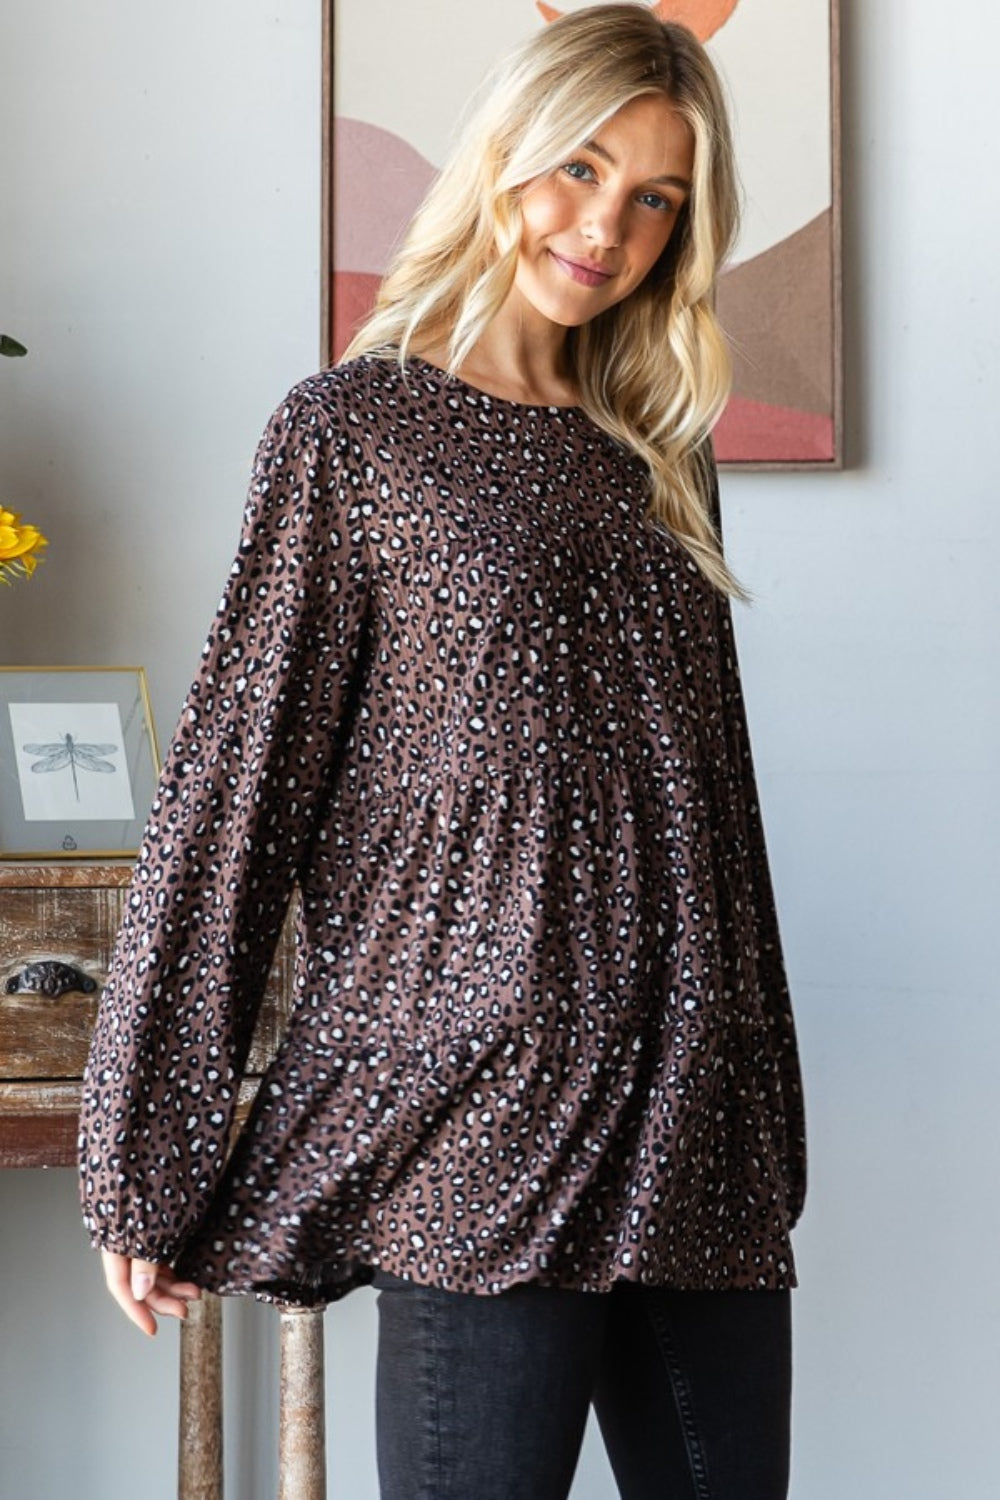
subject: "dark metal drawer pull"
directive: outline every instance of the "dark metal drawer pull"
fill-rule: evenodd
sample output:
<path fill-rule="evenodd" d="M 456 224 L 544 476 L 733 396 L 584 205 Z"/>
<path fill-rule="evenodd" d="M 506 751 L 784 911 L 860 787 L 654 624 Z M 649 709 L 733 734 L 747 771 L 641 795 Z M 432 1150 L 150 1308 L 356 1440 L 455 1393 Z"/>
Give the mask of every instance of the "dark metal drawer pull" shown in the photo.
<path fill-rule="evenodd" d="M 97 989 L 97 982 L 81 970 L 69 964 L 53 960 L 44 960 L 26 965 L 24 969 L 7 980 L 5 990 L 7 994 L 26 993 L 39 993 L 52 998 L 58 998 L 71 991 L 90 993 Z"/>

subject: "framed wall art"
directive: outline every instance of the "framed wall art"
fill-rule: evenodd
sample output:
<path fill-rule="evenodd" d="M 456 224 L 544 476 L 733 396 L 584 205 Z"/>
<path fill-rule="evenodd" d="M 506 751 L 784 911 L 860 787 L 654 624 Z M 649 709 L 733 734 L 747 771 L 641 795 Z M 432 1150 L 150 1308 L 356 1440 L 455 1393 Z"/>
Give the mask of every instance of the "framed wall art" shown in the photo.
<path fill-rule="evenodd" d="M 715 434 L 717 456 L 728 467 L 840 468 L 842 461 L 842 411 L 838 0 L 658 0 L 649 7 L 663 19 L 684 22 L 702 38 L 723 75 L 731 101 L 745 202 L 741 238 L 720 283 L 718 310 L 734 352 L 734 393 Z M 532 0 L 428 0 L 406 6 L 392 0 L 324 0 L 323 363 L 336 361 L 371 302 L 392 249 L 446 154 L 464 104 L 493 61 L 510 45 L 568 10 L 583 9 L 578 0 L 551 5 Z"/>
<path fill-rule="evenodd" d="M 156 786 L 159 760 L 145 674 L 140 667 L 54 668 L 0 667 L 0 859 L 129 857 L 136 854 Z"/>

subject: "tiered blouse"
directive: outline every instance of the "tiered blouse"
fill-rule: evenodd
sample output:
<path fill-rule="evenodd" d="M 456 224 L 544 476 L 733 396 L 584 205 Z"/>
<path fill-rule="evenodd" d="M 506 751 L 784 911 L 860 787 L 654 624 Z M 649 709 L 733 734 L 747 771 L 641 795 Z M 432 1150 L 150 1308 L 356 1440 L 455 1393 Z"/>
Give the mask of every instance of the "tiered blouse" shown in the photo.
<path fill-rule="evenodd" d="M 273 415 L 258 450 L 239 550 L 169 753 L 136 867 L 86 1074 L 80 1142 L 84 1215 L 95 1244 L 175 1265 L 203 1287 L 304 1306 L 334 1300 L 381 1268 L 421 1283 L 489 1295 L 523 1280 L 599 1292 L 621 1279 L 693 1289 L 790 1287 L 796 1281 L 788 1234 L 802 1207 L 805 1171 L 801 1084 L 727 604 L 662 526 L 648 519 L 645 467 L 576 408 L 524 405 L 490 396 L 414 358 L 406 368 L 367 356 L 301 382 Z M 241 1068 L 293 885 L 301 891 L 293 1016 L 249 1118 L 227 1158 Z"/>

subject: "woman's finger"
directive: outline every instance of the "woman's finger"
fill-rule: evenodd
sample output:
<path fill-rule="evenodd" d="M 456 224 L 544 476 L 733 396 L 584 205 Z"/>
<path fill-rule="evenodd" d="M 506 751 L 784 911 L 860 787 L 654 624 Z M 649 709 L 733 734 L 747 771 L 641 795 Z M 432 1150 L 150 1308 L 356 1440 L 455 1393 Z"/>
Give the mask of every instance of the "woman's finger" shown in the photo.
<path fill-rule="evenodd" d="M 147 1335 L 154 1336 L 157 1328 L 155 1316 L 132 1292 L 132 1265 L 129 1257 L 102 1249 L 102 1262 L 107 1288 L 116 1302 L 129 1319 Z"/>
<path fill-rule="evenodd" d="M 156 1285 L 158 1274 L 163 1268 L 154 1263 L 132 1257 L 130 1268 L 130 1282 L 131 1292 L 136 1301 L 143 1301 Z"/>
<path fill-rule="evenodd" d="M 174 1297 L 183 1299 L 185 1302 L 199 1300 L 202 1294 L 201 1289 L 193 1283 L 181 1281 L 176 1278 L 171 1268 L 160 1266 L 156 1285 L 158 1290 L 165 1291 Z"/>
<path fill-rule="evenodd" d="M 192 1283 L 178 1280 L 170 1266 L 129 1257 L 103 1249 L 102 1260 L 108 1290 L 129 1319 L 147 1335 L 154 1336 L 157 1331 L 157 1316 L 172 1316 L 184 1320 L 187 1315 L 187 1303 L 200 1298 L 200 1290 Z"/>
<path fill-rule="evenodd" d="M 171 1316 L 185 1321 L 188 1315 L 188 1305 L 187 1301 L 171 1295 L 155 1287 L 145 1297 L 142 1302 L 142 1306 L 148 1309 L 153 1314 L 160 1316 Z"/>

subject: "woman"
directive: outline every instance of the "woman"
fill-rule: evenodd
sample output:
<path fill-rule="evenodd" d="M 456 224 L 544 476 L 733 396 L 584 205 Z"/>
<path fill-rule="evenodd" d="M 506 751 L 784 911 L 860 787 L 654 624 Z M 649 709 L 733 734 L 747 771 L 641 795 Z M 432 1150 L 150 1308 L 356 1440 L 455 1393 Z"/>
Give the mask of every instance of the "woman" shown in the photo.
<path fill-rule="evenodd" d="M 568 1494 L 589 1402 L 594 1401 L 622 1495 L 773 1500 L 787 1491 L 790 1239 L 804 1193 L 804 1140 L 797 1056 L 754 787 L 726 594 L 739 591 L 720 553 L 709 433 L 727 395 L 727 362 L 710 304 L 736 221 L 730 137 L 716 75 L 692 35 L 635 5 L 608 5 L 564 16 L 510 57 L 411 227 L 371 315 L 339 366 L 299 384 L 273 416 L 258 452 L 240 549 L 152 809 L 93 1043 L 80 1128 L 84 1213 L 117 1301 L 147 1333 L 204 1288 L 319 1306 L 372 1279 L 379 1288 L 378 1444 L 382 1495 L 555 1500 Z M 286 1036 L 227 1162 L 227 1135 L 261 991 L 294 882 L 301 889 L 295 1007 Z"/>

